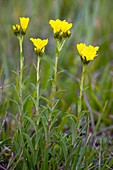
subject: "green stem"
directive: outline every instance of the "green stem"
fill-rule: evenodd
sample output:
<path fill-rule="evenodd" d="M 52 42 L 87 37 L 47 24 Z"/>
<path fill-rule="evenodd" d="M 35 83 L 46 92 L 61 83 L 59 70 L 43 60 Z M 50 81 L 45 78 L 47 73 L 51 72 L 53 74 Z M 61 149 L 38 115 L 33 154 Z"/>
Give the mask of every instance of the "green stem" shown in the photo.
<path fill-rule="evenodd" d="M 61 51 L 66 41 L 66 38 L 62 43 L 59 49 L 59 51 Z"/>
<path fill-rule="evenodd" d="M 52 84 L 52 103 L 54 103 L 55 96 L 56 90 L 57 76 L 58 63 L 59 53 L 59 42 L 60 41 L 56 40 L 56 56 L 55 60 L 54 73 L 54 82 Z"/>
<path fill-rule="evenodd" d="M 22 116 L 23 109 L 22 98 L 22 85 L 23 73 L 23 69 L 24 63 L 23 65 L 24 59 L 24 57 L 22 55 L 22 49 L 23 37 L 20 37 L 19 39 L 20 53 L 20 60 L 19 73 L 19 100 L 20 108 L 19 119 L 19 123 L 21 126 Z"/>
<path fill-rule="evenodd" d="M 39 94 L 40 84 L 39 79 L 40 81 L 40 65 L 41 57 L 38 56 L 37 65 L 36 71 L 37 77 L 36 90 L 37 95 L 37 99 L 36 112 L 36 116 L 38 119 L 39 111 Z"/>
<path fill-rule="evenodd" d="M 58 64 L 59 52 L 57 50 L 56 55 L 55 62 L 55 66 L 54 70 L 55 68 L 54 73 L 54 79 L 55 85 L 54 94 L 56 91 L 56 86 L 57 78 L 57 74 Z"/>
<path fill-rule="evenodd" d="M 83 64 L 82 62 L 82 72 L 80 86 L 80 92 L 78 102 L 78 122 L 79 120 L 81 115 L 82 107 L 82 100 L 83 90 L 84 76 L 87 68 L 87 64 Z"/>
<path fill-rule="evenodd" d="M 58 64 L 58 60 L 60 52 L 62 49 L 66 41 L 66 38 L 62 43 L 60 40 L 56 39 L 56 55 L 55 59 L 54 72 L 54 79 L 52 85 L 51 97 L 52 105 L 52 107 L 55 99 L 56 92 L 57 90 L 56 91 L 57 83 L 57 76 Z"/>

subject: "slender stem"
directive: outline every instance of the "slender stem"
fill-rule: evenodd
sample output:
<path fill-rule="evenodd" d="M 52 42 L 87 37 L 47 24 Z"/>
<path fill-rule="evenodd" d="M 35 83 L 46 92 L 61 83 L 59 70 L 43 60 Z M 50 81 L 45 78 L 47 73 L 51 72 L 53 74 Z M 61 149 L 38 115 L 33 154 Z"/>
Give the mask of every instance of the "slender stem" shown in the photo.
<path fill-rule="evenodd" d="M 57 76 L 58 63 L 59 53 L 59 42 L 60 41 L 56 40 L 56 56 L 55 60 L 54 73 L 54 80 L 52 84 L 52 104 L 54 101 L 56 90 Z"/>
<path fill-rule="evenodd" d="M 66 38 L 62 43 L 59 49 L 59 51 L 61 51 L 66 41 Z"/>
<path fill-rule="evenodd" d="M 82 72 L 80 86 L 80 92 L 78 102 L 78 119 L 79 121 L 82 109 L 82 100 L 83 90 L 84 76 L 87 68 L 87 64 L 82 64 Z"/>
<path fill-rule="evenodd" d="M 55 85 L 54 94 L 56 92 L 56 88 L 57 76 L 58 63 L 58 61 L 59 53 L 56 53 L 55 63 L 55 67 L 54 70 L 55 68 L 54 73 L 54 77 Z"/>
<path fill-rule="evenodd" d="M 19 73 L 19 101 L 20 107 L 20 111 L 19 115 L 20 113 L 19 118 L 19 124 L 21 125 L 22 114 L 23 110 L 22 97 L 22 85 L 23 73 L 23 69 L 24 63 L 23 65 L 24 59 L 24 57 L 22 55 L 22 49 L 23 37 L 20 37 L 19 39 L 20 53 L 20 60 Z"/>
<path fill-rule="evenodd" d="M 36 136 L 38 133 L 38 123 L 39 109 L 39 102 L 40 88 L 40 65 L 41 57 L 40 56 L 36 56 L 38 57 L 37 61 L 36 74 L 36 106 L 35 104 L 36 110 Z M 35 149 L 37 150 L 37 146 Z"/>
<path fill-rule="evenodd" d="M 37 99 L 36 112 L 36 116 L 38 119 L 39 111 L 39 94 L 40 84 L 39 79 L 40 81 L 40 65 L 41 57 L 38 56 L 37 65 L 37 69 L 36 67 L 37 71 L 36 69 L 37 79 L 36 87 Z"/>

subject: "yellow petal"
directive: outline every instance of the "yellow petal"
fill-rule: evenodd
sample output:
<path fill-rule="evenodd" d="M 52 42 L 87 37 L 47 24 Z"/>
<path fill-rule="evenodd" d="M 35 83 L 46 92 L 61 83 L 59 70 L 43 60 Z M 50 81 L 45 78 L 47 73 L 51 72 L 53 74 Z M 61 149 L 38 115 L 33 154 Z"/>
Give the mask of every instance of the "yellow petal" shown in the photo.
<path fill-rule="evenodd" d="M 61 20 L 57 19 L 56 21 L 54 20 L 50 20 L 49 23 L 53 29 L 54 33 L 56 33 L 60 31 L 61 27 Z"/>
<path fill-rule="evenodd" d="M 97 52 L 99 48 L 98 46 L 95 47 L 91 45 L 87 46 L 85 45 L 87 44 L 79 43 L 81 44 L 77 44 L 77 49 L 79 53 L 83 60 L 89 61 L 94 59 L 97 55 Z"/>
<path fill-rule="evenodd" d="M 17 30 L 16 29 L 16 26 L 14 24 L 12 27 L 13 31 Z"/>
<path fill-rule="evenodd" d="M 62 20 L 61 27 L 61 31 L 65 33 L 69 30 L 71 29 L 72 25 L 72 23 L 69 23 L 64 20 L 63 22 Z"/>
<path fill-rule="evenodd" d="M 85 44 L 81 43 L 79 44 L 77 44 L 77 49 L 81 57 L 82 56 L 83 56 L 84 49 L 85 51 L 87 46 Z"/>
<path fill-rule="evenodd" d="M 43 40 L 39 38 L 35 39 L 37 38 L 31 38 L 29 39 L 33 42 L 34 46 L 38 49 L 36 50 L 40 50 L 47 45 L 48 41 L 48 39 L 45 39 Z"/>
<path fill-rule="evenodd" d="M 27 27 L 28 27 L 29 19 L 30 18 L 20 17 L 20 24 L 23 31 L 26 31 Z"/>
<path fill-rule="evenodd" d="M 21 25 L 17 24 L 12 26 L 14 32 L 15 31 L 17 30 L 18 32 L 20 30 L 20 26 Z"/>

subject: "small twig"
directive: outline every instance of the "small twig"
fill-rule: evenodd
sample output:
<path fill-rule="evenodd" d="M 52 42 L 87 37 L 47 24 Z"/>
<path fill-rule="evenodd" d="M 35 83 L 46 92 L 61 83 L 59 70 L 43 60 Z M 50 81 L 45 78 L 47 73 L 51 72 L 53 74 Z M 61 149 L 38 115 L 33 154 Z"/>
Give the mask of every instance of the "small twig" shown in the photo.
<path fill-rule="evenodd" d="M 12 153 L 7 166 L 7 169 L 9 169 L 10 165 L 14 155 L 12 154 L 14 153 Z"/>
<path fill-rule="evenodd" d="M 6 168 L 5 168 L 1 165 L 0 164 L 0 168 L 3 168 L 0 170 L 6 170 Z"/>
<path fill-rule="evenodd" d="M 23 152 L 22 150 L 18 159 L 15 163 L 12 169 L 10 170 L 14 170 L 18 163 L 21 159 Z M 10 168 L 10 164 L 12 159 L 11 159 L 8 165 L 6 170 L 8 170 Z M 12 157 L 11 156 L 11 158 L 12 158 Z"/>

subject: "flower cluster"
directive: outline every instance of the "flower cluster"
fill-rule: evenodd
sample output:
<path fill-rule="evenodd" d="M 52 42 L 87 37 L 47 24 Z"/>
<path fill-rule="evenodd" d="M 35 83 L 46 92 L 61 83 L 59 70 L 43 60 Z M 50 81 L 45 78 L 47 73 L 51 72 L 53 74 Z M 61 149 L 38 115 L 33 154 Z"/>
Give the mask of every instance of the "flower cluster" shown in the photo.
<path fill-rule="evenodd" d="M 69 23 L 64 20 L 62 21 L 58 19 L 56 20 L 50 20 L 49 23 L 53 29 L 54 35 L 55 38 L 60 39 L 64 38 L 68 38 L 71 34 L 70 30 L 72 26 L 72 23 Z"/>
<path fill-rule="evenodd" d="M 90 62 L 92 60 L 97 56 L 97 52 L 99 48 L 98 46 L 95 47 L 91 45 L 87 46 L 86 44 L 80 43 L 81 44 L 77 44 L 77 49 L 81 58 L 83 63 L 86 64 Z"/>
<path fill-rule="evenodd" d="M 14 32 L 15 35 L 17 36 L 21 34 L 24 35 L 26 34 L 26 30 L 28 26 L 29 22 L 29 18 L 21 17 L 20 18 L 20 25 L 18 24 L 13 25 L 12 28 Z"/>
<path fill-rule="evenodd" d="M 47 45 L 48 41 L 48 39 L 41 40 L 40 38 L 30 38 L 30 39 L 35 47 L 34 50 L 36 52 L 37 56 L 40 56 L 40 58 L 43 54 L 45 50 L 45 46 Z"/>
<path fill-rule="evenodd" d="M 53 29 L 54 35 L 55 38 L 60 40 L 64 39 L 62 38 L 68 38 L 71 34 L 70 30 L 72 27 L 72 23 L 69 23 L 65 20 L 61 21 L 63 20 L 56 19 L 58 20 L 50 20 L 49 23 Z M 95 47 L 91 45 L 87 46 L 86 44 L 82 43 L 78 44 L 77 45 L 77 49 L 80 56 L 82 60 L 82 62 L 86 64 L 90 62 L 89 61 L 93 60 L 97 55 L 97 52 L 99 48 L 98 46 Z M 21 34 L 22 36 L 26 34 L 26 30 L 28 26 L 30 18 L 20 17 L 20 24 L 16 24 L 12 26 L 14 33 L 18 38 Z M 48 39 L 41 40 L 40 38 L 30 38 L 30 39 L 35 47 L 34 46 L 34 50 L 38 56 L 42 56 L 45 50 L 45 46 L 47 45 L 48 41 Z M 61 42 L 63 41 L 59 41 Z"/>

